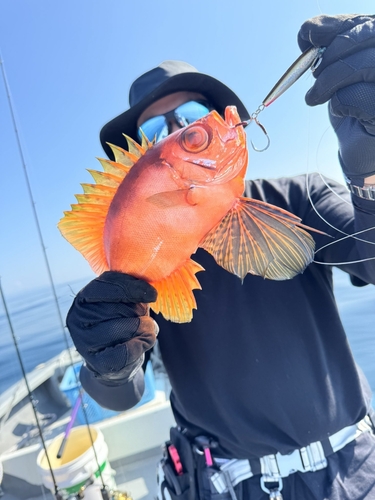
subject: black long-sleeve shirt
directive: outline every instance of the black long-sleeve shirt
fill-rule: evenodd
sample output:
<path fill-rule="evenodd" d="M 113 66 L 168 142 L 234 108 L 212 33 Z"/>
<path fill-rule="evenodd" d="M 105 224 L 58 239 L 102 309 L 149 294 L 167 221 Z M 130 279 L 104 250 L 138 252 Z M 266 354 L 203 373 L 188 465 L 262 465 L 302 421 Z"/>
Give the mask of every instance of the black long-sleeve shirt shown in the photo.
<path fill-rule="evenodd" d="M 344 427 L 360 420 L 369 411 L 371 396 L 367 382 L 355 363 L 338 313 L 333 291 L 332 266 L 336 265 L 350 274 L 353 284 L 375 283 L 375 259 L 355 264 L 349 262 L 375 257 L 375 202 L 353 197 L 353 204 L 346 188 L 331 180 L 328 187 L 316 173 L 308 176 L 246 182 L 246 196 L 274 204 L 302 218 L 302 223 L 330 234 L 333 238 L 317 233 L 311 233 L 316 242 L 315 261 L 301 274 L 288 281 L 272 281 L 248 274 L 242 283 L 240 279 L 218 266 L 211 255 L 200 248 L 192 258 L 206 269 L 198 275 L 203 290 L 195 291 L 197 306 L 191 323 L 173 324 L 159 315 L 154 316 L 160 328 L 159 341 L 162 357 L 172 386 L 171 403 L 177 423 L 194 433 L 206 433 L 216 438 L 224 452 L 236 458 L 253 458 L 277 452 L 285 453 L 322 439 Z M 110 387 L 87 373 L 82 376 L 83 385 L 94 398 L 97 394 L 101 403 L 110 408 L 120 393 L 142 382 L 140 375 L 131 383 Z M 374 228 L 358 235 L 366 243 L 347 236 L 367 228 Z"/>

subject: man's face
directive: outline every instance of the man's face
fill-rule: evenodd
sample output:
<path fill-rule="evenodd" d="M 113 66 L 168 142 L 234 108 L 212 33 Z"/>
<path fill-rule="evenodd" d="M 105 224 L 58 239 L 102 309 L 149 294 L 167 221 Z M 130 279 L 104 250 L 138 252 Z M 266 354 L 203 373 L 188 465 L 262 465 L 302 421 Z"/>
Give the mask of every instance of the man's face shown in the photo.
<path fill-rule="evenodd" d="M 166 113 L 189 101 L 206 101 L 206 98 L 202 94 L 188 91 L 181 91 L 166 96 L 156 101 L 144 110 L 137 121 L 137 127 L 141 126 L 149 119 Z M 170 119 L 168 123 L 169 133 L 172 133 L 182 127 L 174 119 Z"/>

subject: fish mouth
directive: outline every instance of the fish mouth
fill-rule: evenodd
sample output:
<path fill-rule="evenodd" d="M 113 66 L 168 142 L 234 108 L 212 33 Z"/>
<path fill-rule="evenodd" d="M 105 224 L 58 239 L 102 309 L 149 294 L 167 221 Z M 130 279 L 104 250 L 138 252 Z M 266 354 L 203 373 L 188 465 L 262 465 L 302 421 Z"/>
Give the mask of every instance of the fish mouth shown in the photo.
<path fill-rule="evenodd" d="M 227 106 L 225 109 L 225 121 L 228 126 L 236 130 L 238 138 L 240 141 L 241 145 L 246 145 L 246 135 L 243 127 L 249 124 L 241 119 L 238 113 L 236 106 Z"/>
<path fill-rule="evenodd" d="M 238 122 L 235 126 L 234 124 L 234 127 L 243 126 L 244 128 L 249 125 L 249 121 L 243 121 L 239 123 Z"/>

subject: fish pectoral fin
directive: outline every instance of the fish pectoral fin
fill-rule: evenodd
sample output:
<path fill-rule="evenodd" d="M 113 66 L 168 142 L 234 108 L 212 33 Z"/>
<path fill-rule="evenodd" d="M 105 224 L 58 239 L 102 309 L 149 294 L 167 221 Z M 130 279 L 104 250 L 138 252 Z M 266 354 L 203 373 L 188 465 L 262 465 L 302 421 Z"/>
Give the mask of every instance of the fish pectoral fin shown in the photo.
<path fill-rule="evenodd" d="M 226 215 L 218 225 L 209 232 L 199 246 L 213 255 L 218 264 L 227 270 L 243 279 L 249 273 L 273 280 L 280 280 L 289 279 L 302 272 L 313 261 L 315 244 L 314 239 L 302 227 L 310 229 L 300 223 L 301 219 L 287 211 L 264 202 L 246 198 L 240 198 L 236 204 Z"/>
<path fill-rule="evenodd" d="M 197 309 L 195 298 L 192 289 L 202 289 L 195 275 L 197 272 L 205 270 L 202 266 L 190 259 L 184 265 L 176 270 L 170 275 L 162 280 L 150 284 L 157 289 L 158 294 L 157 301 L 149 305 L 155 313 L 161 313 L 165 319 L 178 323 L 191 322 L 193 315 L 193 309 Z"/>
<path fill-rule="evenodd" d="M 197 194 L 198 188 L 194 187 L 190 187 L 188 188 L 180 189 L 176 190 L 157 193 L 147 198 L 147 202 L 148 201 L 153 204 L 159 208 L 166 208 L 184 205 L 195 205 L 199 202 Z"/>

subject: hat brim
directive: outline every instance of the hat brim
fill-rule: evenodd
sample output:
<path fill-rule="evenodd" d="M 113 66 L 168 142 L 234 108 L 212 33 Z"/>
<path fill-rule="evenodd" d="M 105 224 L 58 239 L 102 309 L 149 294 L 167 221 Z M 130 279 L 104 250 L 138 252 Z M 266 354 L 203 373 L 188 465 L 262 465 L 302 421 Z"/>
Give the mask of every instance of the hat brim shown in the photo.
<path fill-rule="evenodd" d="M 229 105 L 233 105 L 237 107 L 238 112 L 242 120 L 248 120 L 250 116 L 244 105 L 234 92 L 218 80 L 208 75 L 196 72 L 181 73 L 170 78 L 137 104 L 104 125 L 100 133 L 100 140 L 103 148 L 109 158 L 114 159 L 112 151 L 107 142 L 126 149 L 128 148 L 123 133 L 135 139 L 137 138 L 137 121 L 142 112 L 155 101 L 172 93 L 182 91 L 198 92 L 205 96 L 219 113 L 223 114 L 225 107 Z"/>

